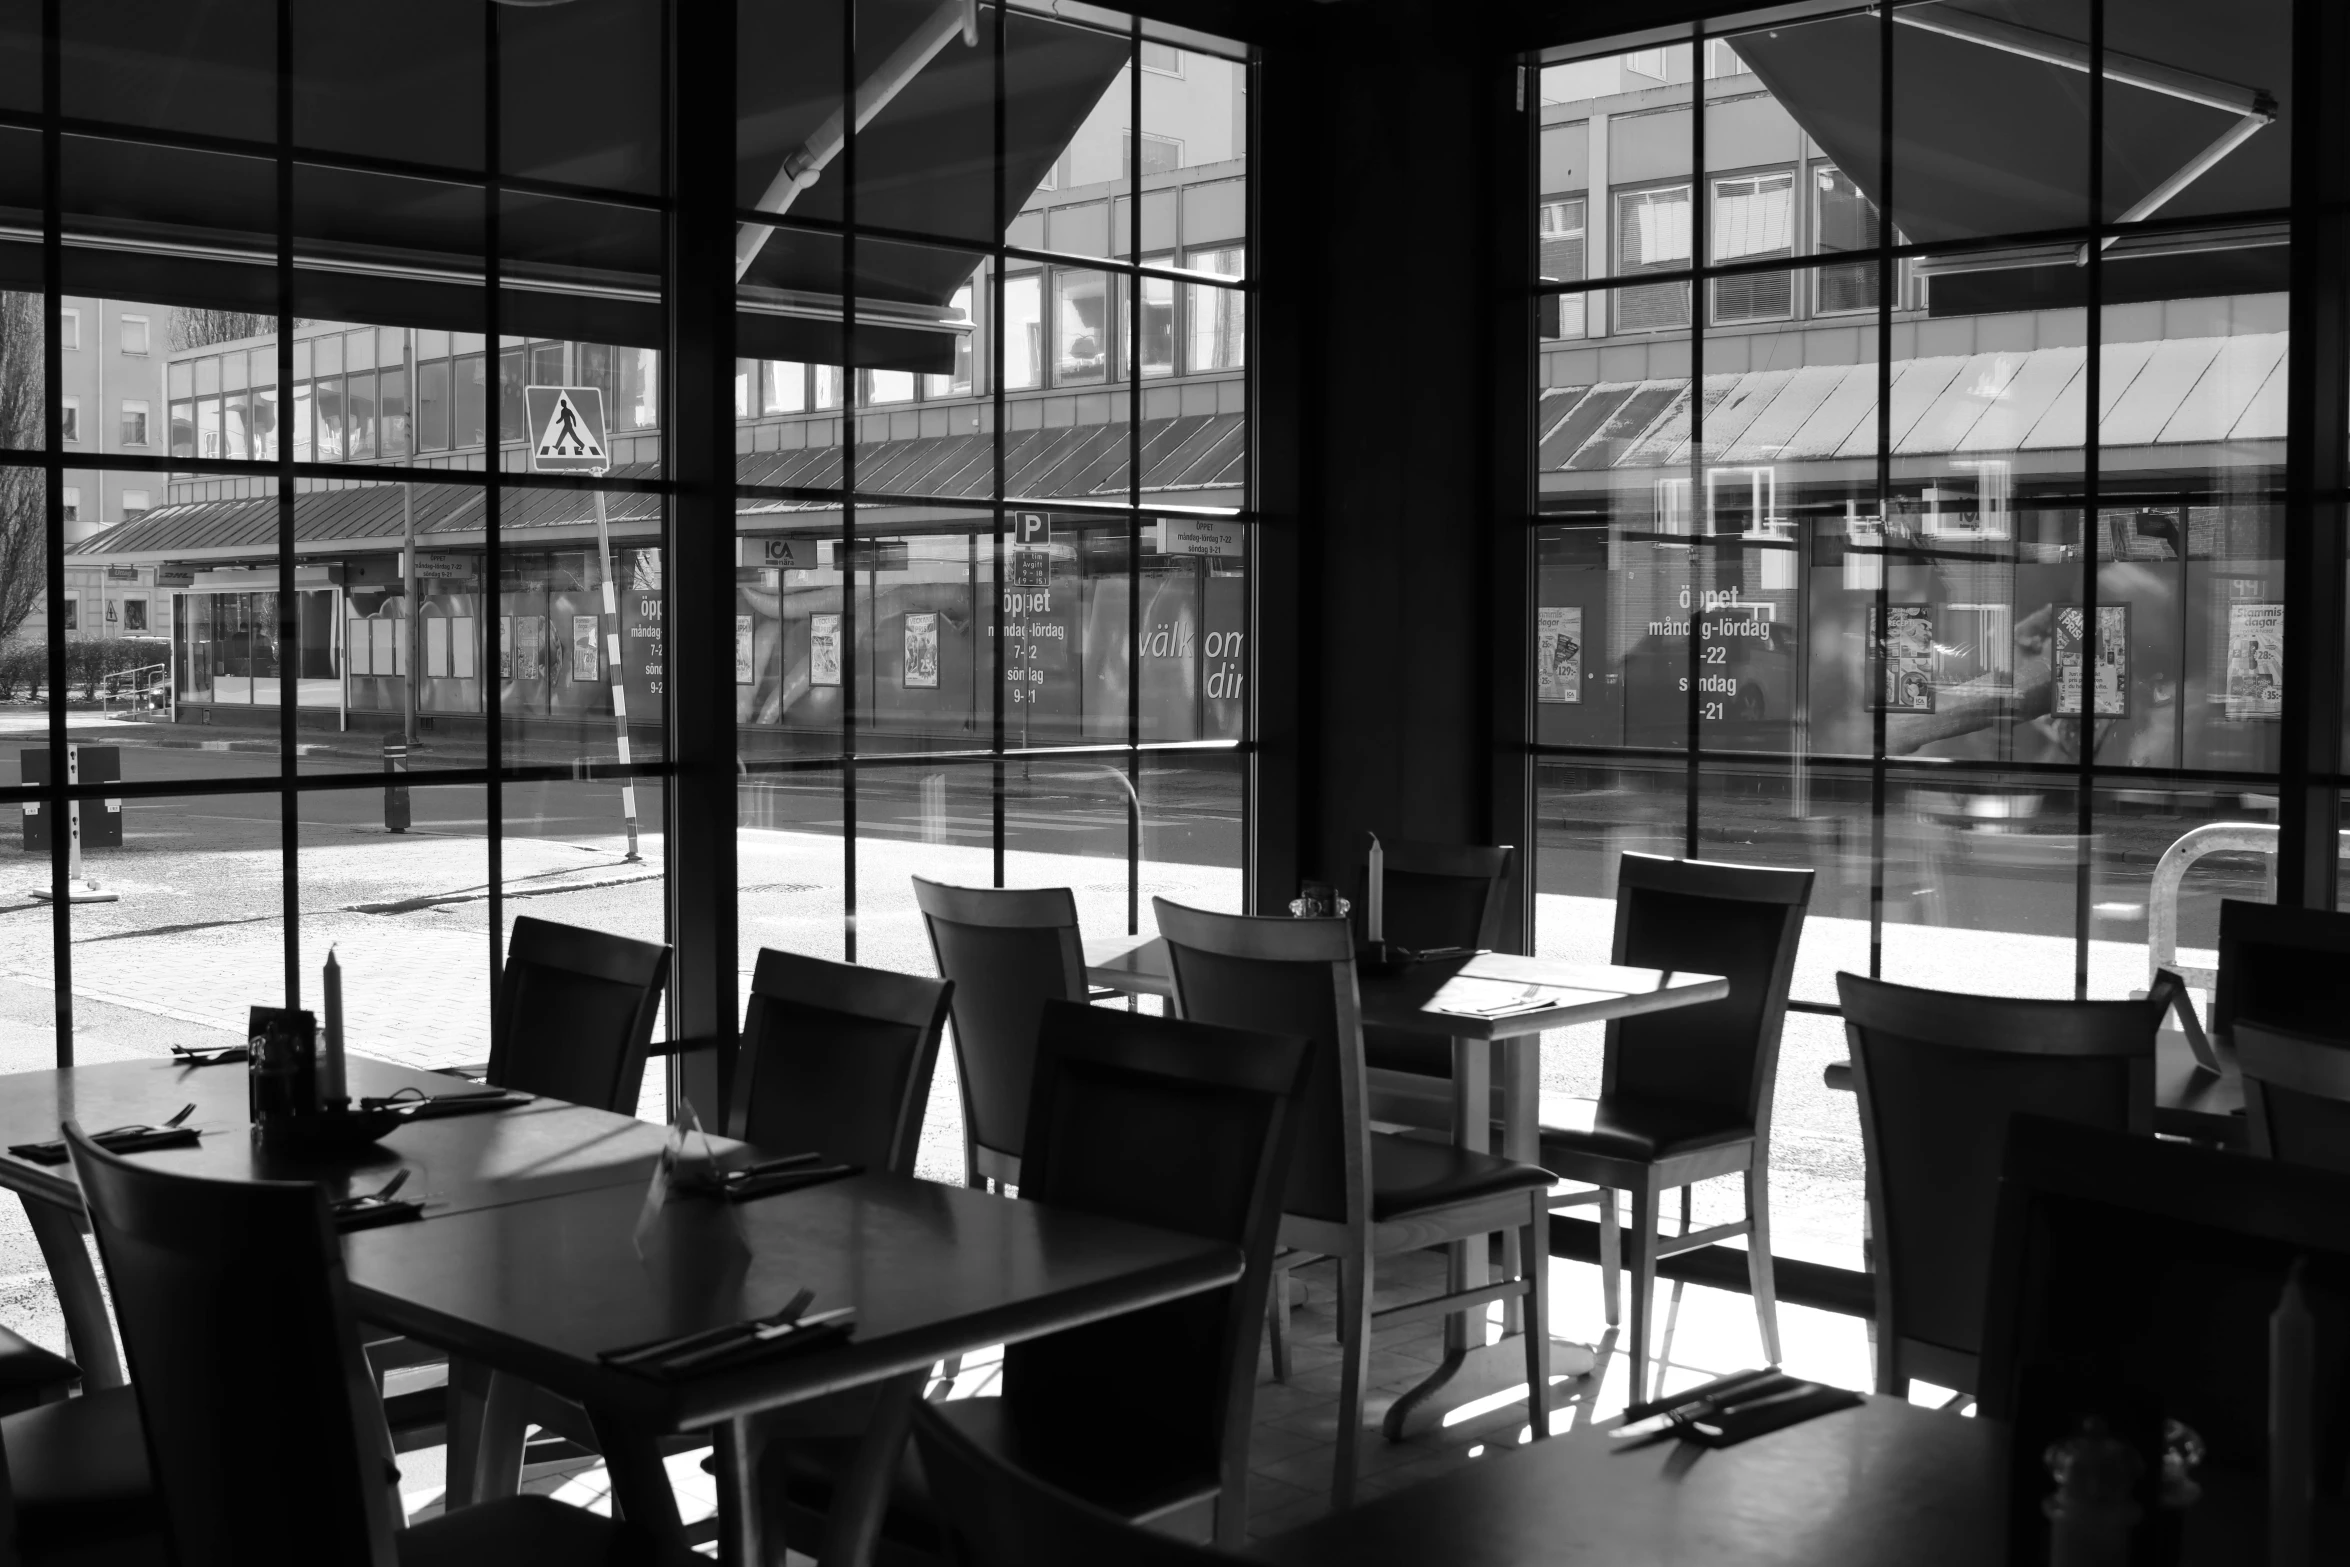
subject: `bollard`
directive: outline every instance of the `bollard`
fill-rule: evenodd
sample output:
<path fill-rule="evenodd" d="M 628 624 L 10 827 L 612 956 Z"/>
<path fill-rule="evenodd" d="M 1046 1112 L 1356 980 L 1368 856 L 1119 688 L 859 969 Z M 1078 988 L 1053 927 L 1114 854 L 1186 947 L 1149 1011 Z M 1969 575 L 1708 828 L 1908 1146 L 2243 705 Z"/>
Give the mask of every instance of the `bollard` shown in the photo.
<path fill-rule="evenodd" d="M 383 757 L 386 780 L 384 799 L 384 819 L 387 832 L 404 833 L 411 824 L 409 791 L 403 780 L 408 768 L 408 748 L 404 741 L 386 738 L 383 744 Z"/>

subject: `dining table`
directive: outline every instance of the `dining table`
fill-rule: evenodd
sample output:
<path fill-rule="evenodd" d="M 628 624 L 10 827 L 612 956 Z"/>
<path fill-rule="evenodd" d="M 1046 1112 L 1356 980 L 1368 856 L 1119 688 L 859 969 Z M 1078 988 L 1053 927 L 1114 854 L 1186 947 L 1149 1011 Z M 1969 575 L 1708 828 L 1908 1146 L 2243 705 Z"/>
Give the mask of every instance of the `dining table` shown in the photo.
<path fill-rule="evenodd" d="M 1293 1567 L 1525 1567 L 1989 1567 L 2008 1561 L 2007 1428 L 1997 1423 L 1873 1394 L 1862 1403 L 1719 1449 L 1673 1440 L 1635 1446 L 1619 1443 L 1605 1427 L 1584 1427 L 1541 1442 L 1496 1449 L 1446 1474 L 1289 1532 L 1257 1548 L 1259 1558 Z"/>
<path fill-rule="evenodd" d="M 913 1178 L 866 1172 L 732 1202 L 672 1182 L 652 1201 L 669 1128 L 553 1099 L 400 1125 L 377 1146 L 326 1156 L 263 1148 L 249 1123 L 245 1067 L 145 1060 L 0 1075 L 0 1148 L 53 1140 L 67 1117 L 89 1128 L 162 1124 L 185 1106 L 196 1143 L 135 1154 L 154 1168 L 221 1179 L 315 1179 L 332 1199 L 377 1190 L 398 1169 L 410 1172 L 402 1194 L 423 1200 L 418 1220 L 357 1230 L 342 1237 L 345 1262 L 360 1320 L 440 1349 L 458 1363 L 520 1378 L 587 1408 L 624 1514 L 687 1547 L 658 1439 L 707 1432 L 718 1455 L 720 1560 L 752 1566 L 772 1559 L 757 1484 L 768 1416 L 798 1403 L 861 1388 L 873 1394 L 863 1436 L 830 1512 L 818 1560 L 826 1567 L 861 1567 L 872 1559 L 913 1402 L 938 1361 L 1228 1286 L 1242 1274 L 1243 1256 L 1227 1244 Z M 0 1184 L 21 1196 L 54 1275 L 76 1357 L 92 1387 L 125 1382 L 88 1248 L 73 1168 L 0 1152 Z M 846 1312 L 847 1332 L 677 1372 L 661 1361 L 615 1364 L 606 1353 L 742 1326 L 805 1302 L 812 1312 Z M 464 1094 L 473 1085 L 353 1054 L 347 1066 L 353 1096 Z M 746 1143 L 687 1137 L 685 1163 L 736 1169 L 766 1156 Z"/>
<path fill-rule="evenodd" d="M 1357 967 L 1357 983 L 1363 1024 L 1451 1041 L 1450 1134 L 1457 1146 L 1530 1164 L 1539 1163 L 1540 1041 L 1545 1031 L 1715 1002 L 1730 994 L 1724 976 L 1489 952 L 1440 955 L 1383 969 Z M 1484 1343 L 1468 1311 L 1446 1317 L 1444 1352 L 1436 1369 L 1392 1403 L 1381 1424 L 1387 1438 L 1399 1441 L 1443 1412 L 1435 1396 L 1451 1387 L 1458 1401 L 1473 1400 L 1524 1380 L 1514 1352 Z M 1087 981 L 1102 990 L 1174 1000 L 1174 976 L 1164 938 L 1137 934 L 1084 941 Z M 1462 980 L 1531 989 L 1535 1004 L 1494 1016 L 1447 1009 Z M 1486 1248 L 1469 1242 L 1448 1245 L 1449 1287 L 1457 1293 L 1488 1282 Z M 1583 1345 L 1581 1357 L 1555 1356 L 1558 1370 L 1574 1376 L 1596 1365 L 1596 1354 Z M 1504 1335 L 1524 1330 L 1521 1310 L 1515 1302 L 1505 1309 Z M 1504 1267 L 1516 1270 L 1518 1241 L 1515 1231 L 1504 1234 Z"/>

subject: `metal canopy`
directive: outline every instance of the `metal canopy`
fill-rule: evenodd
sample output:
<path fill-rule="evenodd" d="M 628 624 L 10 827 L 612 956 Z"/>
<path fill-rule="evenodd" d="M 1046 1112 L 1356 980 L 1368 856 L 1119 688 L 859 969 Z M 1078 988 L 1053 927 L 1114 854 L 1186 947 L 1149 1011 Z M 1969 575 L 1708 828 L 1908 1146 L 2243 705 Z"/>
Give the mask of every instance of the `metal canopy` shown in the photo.
<path fill-rule="evenodd" d="M 216 152 L 164 149 L 97 133 L 67 136 L 62 147 L 66 291 L 176 305 L 269 313 L 277 309 L 275 165 L 228 149 L 273 135 L 272 28 L 187 27 L 185 10 L 155 0 L 121 0 L 102 29 L 73 27 L 85 8 L 67 7 L 65 107 L 71 117 L 228 138 Z M 483 326 L 483 199 L 466 183 L 302 165 L 295 172 L 296 315 L 476 332 Z M 619 4 L 502 11 L 508 172 L 658 195 L 661 163 L 658 7 Z M 480 169 L 480 7 L 428 1 L 396 29 L 362 6 L 297 7 L 297 143 L 305 148 Z M 971 251 L 862 241 L 856 257 L 856 333 L 844 344 L 842 247 L 831 235 L 783 230 L 764 246 L 745 276 L 735 352 L 749 356 L 945 373 L 963 332 L 944 309 L 980 259 Z M 993 17 L 975 49 L 956 39 L 878 102 L 855 147 L 857 221 L 990 244 L 997 236 Z M 666 338 L 659 286 L 667 226 L 658 211 L 510 191 L 500 207 L 501 324 L 510 333 L 656 347 Z M 843 59 L 839 4 L 746 7 L 738 65 L 738 199 L 755 202 L 790 149 L 803 146 L 841 102 L 848 69 L 870 75 L 937 16 L 940 0 L 858 0 L 856 61 Z M 1007 26 L 1004 211 L 1024 204 L 1126 62 L 1125 39 L 1017 16 Z M 0 287 L 40 287 L 41 160 L 37 133 L 0 129 Z M 798 194 L 790 216 L 826 225 L 846 216 L 846 158 Z M 0 21 L 0 108 L 33 108 L 9 63 L 28 57 L 26 40 Z"/>

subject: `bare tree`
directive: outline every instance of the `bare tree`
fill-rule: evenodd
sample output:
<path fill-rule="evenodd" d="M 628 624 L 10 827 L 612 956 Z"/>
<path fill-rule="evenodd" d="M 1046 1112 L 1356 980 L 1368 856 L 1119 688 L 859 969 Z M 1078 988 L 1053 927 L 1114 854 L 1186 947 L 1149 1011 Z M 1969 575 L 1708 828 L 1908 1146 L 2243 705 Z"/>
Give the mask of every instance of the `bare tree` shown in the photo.
<path fill-rule="evenodd" d="M 39 467 L 0 466 L 0 642 L 14 637 L 43 595 L 46 583 L 47 531 L 45 472 Z M 45 328 L 40 294 L 0 291 L 0 447 L 37 450 L 46 445 L 44 360 Z"/>
<path fill-rule="evenodd" d="M 171 350 L 180 351 L 272 334 L 276 330 L 277 317 L 273 314 L 217 310 L 176 308 L 171 311 L 169 334 Z"/>

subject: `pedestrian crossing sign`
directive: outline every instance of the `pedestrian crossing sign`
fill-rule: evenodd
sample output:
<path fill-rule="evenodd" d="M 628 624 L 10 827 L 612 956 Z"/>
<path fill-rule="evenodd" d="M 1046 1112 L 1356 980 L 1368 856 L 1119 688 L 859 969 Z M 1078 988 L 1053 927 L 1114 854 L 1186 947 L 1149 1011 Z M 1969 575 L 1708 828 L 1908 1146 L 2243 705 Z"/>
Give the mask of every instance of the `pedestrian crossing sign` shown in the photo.
<path fill-rule="evenodd" d="M 526 386 L 525 390 L 527 429 L 531 436 L 531 471 L 538 473 L 605 473 L 611 465 L 601 389 L 596 387 Z"/>

